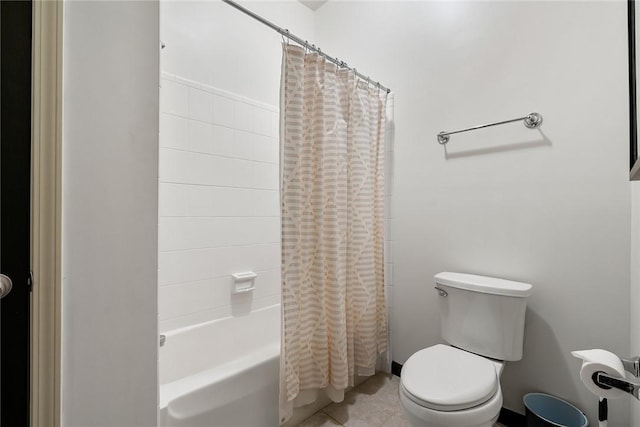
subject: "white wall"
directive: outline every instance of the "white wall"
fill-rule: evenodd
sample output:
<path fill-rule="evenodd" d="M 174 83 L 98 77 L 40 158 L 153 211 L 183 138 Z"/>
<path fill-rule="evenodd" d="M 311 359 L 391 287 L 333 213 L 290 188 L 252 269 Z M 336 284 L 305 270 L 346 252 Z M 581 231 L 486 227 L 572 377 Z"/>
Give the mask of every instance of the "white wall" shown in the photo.
<path fill-rule="evenodd" d="M 529 391 L 545 391 L 569 400 L 585 410 L 595 424 L 596 401 L 578 381 L 579 361 L 570 357 L 570 350 L 601 347 L 625 356 L 629 351 L 629 289 L 630 211 L 628 175 L 628 138 L 626 32 L 626 3 L 613 2 L 334 2 L 327 3 L 316 12 L 316 42 L 326 51 L 338 56 L 395 91 L 395 258 L 392 332 L 395 360 L 402 363 L 417 349 L 439 342 L 439 320 L 432 276 L 441 271 L 461 271 L 531 282 L 535 291 L 529 302 L 524 360 L 507 365 L 502 381 L 506 407 L 523 413 L 522 395 Z M 435 141 L 438 131 L 520 116 L 536 110 L 545 117 L 541 129 L 532 131 L 517 123 L 455 136 L 445 149 Z M 629 426 L 628 401 L 612 401 L 610 408 L 610 426 Z"/>
<path fill-rule="evenodd" d="M 63 187 L 63 244 L 62 425 L 66 427 L 148 427 L 157 425 L 157 200 L 159 48 L 158 43 L 159 4 L 153 1 L 128 2 L 89 2 L 73 1 L 64 4 Z"/>
<path fill-rule="evenodd" d="M 161 8 L 161 38 L 167 47 L 162 50 L 161 63 L 162 71 L 271 105 L 279 105 L 279 93 L 281 62 L 281 37 L 278 33 L 228 5 L 217 0 L 207 2 L 187 1 L 163 2 Z M 240 1 L 239 3 L 278 25 L 287 28 L 296 35 L 313 40 L 314 13 L 298 1 L 264 1 Z"/>

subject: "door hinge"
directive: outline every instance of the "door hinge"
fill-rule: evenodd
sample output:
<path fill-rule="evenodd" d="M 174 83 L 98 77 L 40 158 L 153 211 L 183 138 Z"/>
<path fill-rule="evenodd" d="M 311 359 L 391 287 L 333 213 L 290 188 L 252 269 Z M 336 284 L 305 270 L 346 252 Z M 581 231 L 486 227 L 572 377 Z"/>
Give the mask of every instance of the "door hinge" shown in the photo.
<path fill-rule="evenodd" d="M 30 270 L 27 280 L 28 291 L 31 292 L 33 291 L 33 272 L 31 271 Z"/>

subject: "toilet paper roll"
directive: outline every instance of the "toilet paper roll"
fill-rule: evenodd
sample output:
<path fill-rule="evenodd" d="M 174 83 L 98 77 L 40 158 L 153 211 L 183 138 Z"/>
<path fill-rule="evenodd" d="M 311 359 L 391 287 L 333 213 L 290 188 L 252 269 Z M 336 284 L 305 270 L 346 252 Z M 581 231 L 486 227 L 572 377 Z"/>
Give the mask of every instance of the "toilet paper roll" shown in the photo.
<path fill-rule="evenodd" d="M 621 360 L 615 354 L 605 350 L 597 349 L 578 351 L 571 352 L 574 356 L 583 360 L 580 372 L 580 377 L 587 389 L 597 396 L 608 399 L 624 397 L 626 392 L 616 389 L 603 389 L 596 384 L 593 379 L 593 375 L 598 372 L 603 372 L 613 377 L 620 378 L 625 378 L 625 371 Z"/>

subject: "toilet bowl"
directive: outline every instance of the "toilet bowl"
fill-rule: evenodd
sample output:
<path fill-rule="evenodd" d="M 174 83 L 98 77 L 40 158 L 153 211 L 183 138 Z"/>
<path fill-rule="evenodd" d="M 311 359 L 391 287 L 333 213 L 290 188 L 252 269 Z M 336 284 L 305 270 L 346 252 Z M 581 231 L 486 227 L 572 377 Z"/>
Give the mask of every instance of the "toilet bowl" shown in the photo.
<path fill-rule="evenodd" d="M 497 421 L 503 402 L 500 380 L 505 361 L 521 360 L 522 355 L 526 301 L 533 287 L 529 284 L 474 275 L 447 272 L 435 275 L 436 289 L 438 293 L 442 338 L 451 345 L 439 344 L 417 351 L 405 363 L 402 369 L 399 390 L 400 402 L 412 427 L 492 427 Z"/>
<path fill-rule="evenodd" d="M 401 403 L 412 426 L 417 427 L 486 427 L 493 426 L 497 420 L 502 404 L 502 395 L 499 381 L 503 366 L 502 362 L 488 359 L 453 347 L 440 344 L 419 351 L 410 357 L 403 367 L 399 393 Z"/>

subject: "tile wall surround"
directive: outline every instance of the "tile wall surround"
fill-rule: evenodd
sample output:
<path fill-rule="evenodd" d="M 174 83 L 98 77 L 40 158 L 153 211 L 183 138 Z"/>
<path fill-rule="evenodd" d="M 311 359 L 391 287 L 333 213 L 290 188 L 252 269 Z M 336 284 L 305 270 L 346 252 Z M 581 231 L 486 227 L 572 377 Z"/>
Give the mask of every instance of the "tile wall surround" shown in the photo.
<path fill-rule="evenodd" d="M 280 302 L 280 255 L 278 110 L 274 107 L 162 72 L 161 89 L 159 192 L 159 318 L 161 332 L 246 312 Z M 251 270 L 258 274 L 254 294 L 231 295 L 231 274 Z"/>
<path fill-rule="evenodd" d="M 280 303 L 279 126 L 278 109 L 257 101 L 162 72 L 161 83 L 159 179 L 159 328 L 162 332 L 224 317 L 247 314 L 252 310 Z M 391 181 L 387 178 L 385 254 L 387 292 L 390 297 L 392 270 Z M 231 274 L 254 270 L 258 275 L 254 294 L 231 295 Z M 392 159 L 392 146 L 387 137 L 387 157 Z M 390 178 L 391 170 L 388 165 L 386 173 Z"/>

